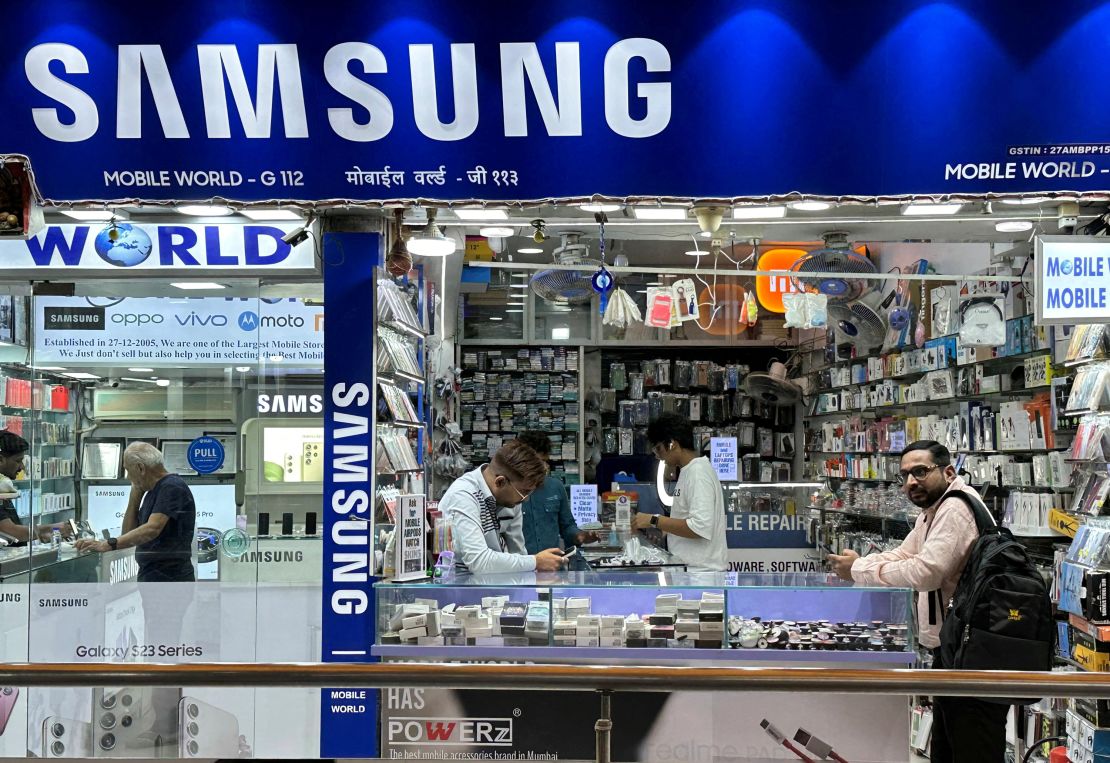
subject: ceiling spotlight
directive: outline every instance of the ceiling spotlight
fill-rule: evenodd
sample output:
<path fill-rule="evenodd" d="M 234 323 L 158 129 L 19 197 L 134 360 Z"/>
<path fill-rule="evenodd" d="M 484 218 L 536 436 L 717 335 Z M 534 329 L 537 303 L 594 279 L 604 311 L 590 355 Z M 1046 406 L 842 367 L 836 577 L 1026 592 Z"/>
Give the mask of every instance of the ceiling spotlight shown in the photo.
<path fill-rule="evenodd" d="M 781 218 L 786 215 L 786 207 L 781 205 L 773 206 L 755 206 L 737 207 L 732 210 L 733 219 L 762 219 Z"/>
<path fill-rule="evenodd" d="M 1036 205 L 1046 203 L 1052 200 L 1046 196 L 1025 196 L 1027 197 L 1013 198 L 1008 198 L 998 199 L 1002 204 L 1011 205 Z"/>
<path fill-rule="evenodd" d="M 517 252 L 521 254 L 543 254 L 543 249 L 539 248 L 531 247 L 527 247 L 518 249 Z"/>
<path fill-rule="evenodd" d="M 712 238 L 715 232 L 712 231 L 702 231 L 698 233 L 698 237 L 707 238 Z"/>
<path fill-rule="evenodd" d="M 613 203 L 602 203 L 588 203 L 578 205 L 578 208 L 584 211 L 592 213 L 605 213 L 619 211 L 622 207 L 622 205 Z"/>
<path fill-rule="evenodd" d="M 1018 220 L 1013 220 L 1009 221 L 1001 221 L 995 224 L 995 231 L 1005 233 L 1016 233 L 1028 231 L 1034 227 L 1032 221 Z"/>
<path fill-rule="evenodd" d="M 466 221 L 489 221 L 508 220 L 509 216 L 508 211 L 503 209 L 461 208 L 457 208 L 452 210 L 458 219 Z"/>
<path fill-rule="evenodd" d="M 712 234 L 718 230 L 721 224 L 725 210 L 723 207 L 695 207 L 693 211 L 696 217 L 702 232 Z"/>
<path fill-rule="evenodd" d="M 176 210 L 182 214 L 192 216 L 205 216 L 209 217 L 222 216 L 226 216 L 232 214 L 233 210 L 229 207 L 225 205 L 188 204 L 180 206 Z"/>
<path fill-rule="evenodd" d="M 61 210 L 61 214 L 80 221 L 93 222 L 107 222 L 115 218 L 119 218 L 121 216 L 108 210 L 74 210 Z"/>
<path fill-rule="evenodd" d="M 250 366 L 240 366 L 235 368 L 236 371 L 242 373 L 246 373 L 252 370 Z"/>
<path fill-rule="evenodd" d="M 290 210 L 278 209 L 244 209 L 239 212 L 253 221 L 300 221 L 302 217 L 301 213 Z"/>
<path fill-rule="evenodd" d="M 902 215 L 911 216 L 946 215 L 956 214 L 963 207 L 963 203 L 946 203 L 942 204 L 932 203 L 911 203 L 904 207 L 902 211 Z"/>
<path fill-rule="evenodd" d="M 387 269 L 392 276 L 399 277 L 406 275 L 412 268 L 412 256 L 408 250 L 403 236 L 404 232 L 403 218 L 404 212 L 403 208 L 396 208 L 394 212 L 394 224 L 395 234 L 387 258 Z"/>
<path fill-rule="evenodd" d="M 225 285 L 214 282 L 175 282 L 170 284 L 173 287 L 182 290 L 213 290 L 226 289 Z"/>
<path fill-rule="evenodd" d="M 168 379 L 157 379 L 155 382 L 156 385 L 160 387 L 169 387 L 172 382 Z"/>
<path fill-rule="evenodd" d="M 531 221 L 530 225 L 534 228 L 533 241 L 536 243 L 543 243 L 547 238 L 545 229 L 547 225 L 543 219 L 536 219 Z"/>
<path fill-rule="evenodd" d="M 685 220 L 687 216 L 685 208 L 677 207 L 644 207 L 638 206 L 633 208 L 633 212 L 636 219 L 643 220 Z"/>
<path fill-rule="evenodd" d="M 480 228 L 479 233 L 482 236 L 488 238 L 502 238 L 512 236 L 515 232 L 513 228 L 505 226 L 490 226 Z"/>
<path fill-rule="evenodd" d="M 411 254 L 429 257 L 444 257 L 453 253 L 457 246 L 454 240 L 446 237 L 435 223 L 436 209 L 428 209 L 428 218 L 426 226 L 420 233 L 408 239 L 405 246 Z"/>
<path fill-rule="evenodd" d="M 788 204 L 791 209 L 807 212 L 811 212 L 824 211 L 830 209 L 832 205 L 827 202 L 814 200 L 793 201 Z"/>

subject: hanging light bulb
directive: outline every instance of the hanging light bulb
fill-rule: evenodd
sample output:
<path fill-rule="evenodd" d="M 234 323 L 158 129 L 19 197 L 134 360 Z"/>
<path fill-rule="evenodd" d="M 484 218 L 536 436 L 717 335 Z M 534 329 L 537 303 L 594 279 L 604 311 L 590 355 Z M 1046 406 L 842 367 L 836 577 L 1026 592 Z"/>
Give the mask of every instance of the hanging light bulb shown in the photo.
<path fill-rule="evenodd" d="M 436 209 L 429 209 L 427 213 L 428 221 L 421 233 L 408 239 L 406 245 L 407 251 L 414 255 L 430 257 L 444 257 L 453 253 L 457 246 L 455 241 L 445 236 L 435 223 Z"/>
<path fill-rule="evenodd" d="M 403 235 L 403 218 L 404 210 L 399 208 L 394 211 L 394 239 L 387 257 L 386 265 L 389 273 L 397 278 L 408 274 L 412 267 L 412 257 L 407 248 Z"/>
<path fill-rule="evenodd" d="M 530 223 L 535 230 L 533 237 L 533 241 L 536 243 L 543 243 L 547 237 L 545 231 L 545 221 L 542 219 L 535 219 Z"/>

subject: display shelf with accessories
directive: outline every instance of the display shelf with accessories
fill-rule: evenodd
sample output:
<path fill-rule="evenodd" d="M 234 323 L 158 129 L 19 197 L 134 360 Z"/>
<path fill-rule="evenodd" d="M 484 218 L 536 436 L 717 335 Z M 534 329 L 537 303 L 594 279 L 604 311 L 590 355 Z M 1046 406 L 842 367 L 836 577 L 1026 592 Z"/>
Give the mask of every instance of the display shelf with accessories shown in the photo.
<path fill-rule="evenodd" d="M 697 348 L 676 349 L 663 359 L 650 351 L 605 349 L 601 359 L 602 386 L 598 395 L 601 420 L 601 453 L 607 456 L 650 456 L 646 425 L 663 413 L 678 413 L 694 422 L 695 446 L 700 451 L 708 451 L 712 437 L 736 438 L 741 471 L 737 478 L 751 482 L 789 481 L 795 477 L 797 424 L 795 405 L 776 405 L 748 389 L 747 380 L 771 375 L 753 372 L 753 368 L 763 369 L 771 362 L 772 350 L 746 352 L 741 364 L 734 349 L 708 350 Z"/>
<path fill-rule="evenodd" d="M 582 366 L 582 350 L 576 347 L 550 346 L 504 350 L 463 345 L 460 349 L 461 374 L 458 397 L 459 425 L 463 434 L 463 455 L 474 465 L 486 462 L 504 443 L 526 430 L 540 430 L 547 433 L 552 443 L 552 474 L 570 485 L 581 482 L 582 426 L 583 408 L 581 370 Z"/>
<path fill-rule="evenodd" d="M 910 665 L 915 660 L 910 590 L 897 588 L 861 588 L 814 574 L 750 575 L 661 572 L 557 572 L 539 588 L 530 576 L 499 575 L 459 576 L 456 580 L 429 585 L 375 584 L 379 625 L 373 655 L 385 658 L 503 658 L 547 661 L 645 659 L 659 660 L 722 659 L 728 661 L 773 661 Z"/>
<path fill-rule="evenodd" d="M 413 280 L 408 277 L 394 278 L 381 269 L 376 283 L 378 309 L 377 313 L 375 367 L 375 411 L 376 452 L 375 484 L 380 505 L 382 487 L 403 492 L 423 492 L 424 472 L 425 414 L 428 408 L 425 382 L 427 322 L 423 318 L 425 307 L 422 297 L 422 275 L 419 267 Z"/>

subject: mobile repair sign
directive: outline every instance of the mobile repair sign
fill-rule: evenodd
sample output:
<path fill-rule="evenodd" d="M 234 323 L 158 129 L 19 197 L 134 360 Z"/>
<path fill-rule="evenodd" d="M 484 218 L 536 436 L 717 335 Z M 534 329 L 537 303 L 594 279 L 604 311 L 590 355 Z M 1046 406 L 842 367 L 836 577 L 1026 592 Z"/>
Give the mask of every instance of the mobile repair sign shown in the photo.
<path fill-rule="evenodd" d="M 1035 265 L 1036 324 L 1040 325 L 1104 323 L 1110 320 L 1110 240 L 1096 237 L 1045 236 L 1036 238 Z"/>
<path fill-rule="evenodd" d="M 377 234 L 346 233 L 324 235 L 323 246 L 325 301 L 333 318 L 325 328 L 325 407 L 324 444 L 325 450 L 322 595 L 322 661 L 327 662 L 370 662 L 375 630 L 372 527 L 373 501 L 370 471 L 373 465 L 373 413 L 374 332 L 352 328 L 373 326 L 375 308 L 373 267 L 379 256 L 380 238 Z M 369 689 L 321 689 L 321 758 L 377 757 L 378 691 Z"/>

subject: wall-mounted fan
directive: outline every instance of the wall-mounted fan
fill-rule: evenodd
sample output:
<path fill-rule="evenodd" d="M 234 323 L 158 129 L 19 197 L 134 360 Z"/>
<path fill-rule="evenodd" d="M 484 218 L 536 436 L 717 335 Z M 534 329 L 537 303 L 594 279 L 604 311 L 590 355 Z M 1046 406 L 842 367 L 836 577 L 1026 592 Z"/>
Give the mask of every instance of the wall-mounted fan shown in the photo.
<path fill-rule="evenodd" d="M 827 307 L 829 324 L 833 326 L 853 345 L 859 350 L 868 351 L 883 344 L 888 326 L 876 293 L 873 292 L 862 299 L 846 304 L 830 302 Z"/>
<path fill-rule="evenodd" d="M 567 232 L 562 234 L 562 244 L 553 251 L 554 263 L 559 266 L 582 266 L 574 269 L 552 269 L 537 272 L 530 281 L 531 290 L 542 299 L 568 304 L 589 303 L 595 293 L 592 281 L 593 277 L 603 265 L 602 260 L 589 258 L 589 246 L 580 242 L 581 232 Z"/>
<path fill-rule="evenodd" d="M 788 377 L 788 369 L 785 364 L 776 361 L 771 363 L 769 370 L 765 373 L 751 373 L 746 376 L 743 383 L 744 393 L 760 401 L 776 406 L 787 406 L 795 404 L 802 397 L 802 390 L 800 386 Z"/>
<path fill-rule="evenodd" d="M 865 277 L 878 271 L 867 257 L 850 249 L 846 232 L 834 231 L 824 234 L 825 247 L 808 253 L 794 262 L 791 269 L 795 274 L 792 278 L 796 289 L 816 291 L 827 296 L 830 304 L 851 302 L 858 299 L 873 288 L 873 282 Z"/>

